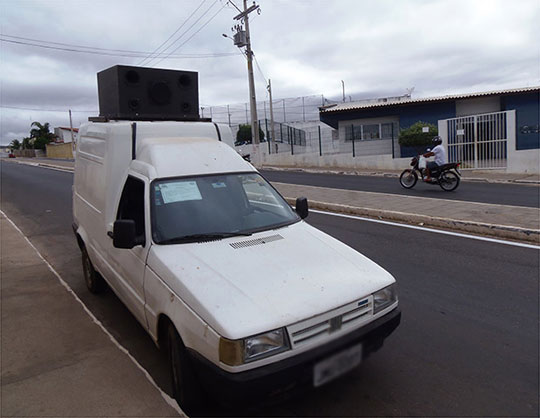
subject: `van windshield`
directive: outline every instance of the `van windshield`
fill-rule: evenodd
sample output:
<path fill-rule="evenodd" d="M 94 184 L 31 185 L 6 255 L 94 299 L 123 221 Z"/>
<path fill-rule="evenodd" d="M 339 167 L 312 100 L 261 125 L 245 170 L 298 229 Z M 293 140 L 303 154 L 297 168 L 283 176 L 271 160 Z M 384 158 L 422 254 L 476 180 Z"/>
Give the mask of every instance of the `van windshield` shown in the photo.
<path fill-rule="evenodd" d="M 281 196 L 258 173 L 229 174 L 178 178 L 153 181 L 151 188 L 152 222 L 152 233 L 154 242 L 158 244 L 171 244 L 212 240 L 238 235 L 249 235 L 254 232 L 272 229 L 290 224 L 301 220 L 298 216 Z"/>

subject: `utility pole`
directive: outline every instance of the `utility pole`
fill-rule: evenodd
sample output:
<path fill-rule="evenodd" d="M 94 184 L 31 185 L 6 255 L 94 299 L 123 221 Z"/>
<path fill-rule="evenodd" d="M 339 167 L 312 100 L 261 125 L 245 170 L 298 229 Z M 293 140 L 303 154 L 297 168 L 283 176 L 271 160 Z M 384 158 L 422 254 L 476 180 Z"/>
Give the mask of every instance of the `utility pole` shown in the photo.
<path fill-rule="evenodd" d="M 273 143 L 274 141 L 275 143 L 275 133 L 274 120 L 273 109 L 272 94 L 271 81 L 269 78 L 268 82 L 268 86 L 267 88 L 269 93 L 270 107 L 271 130 L 272 137 L 271 139 Z"/>
<path fill-rule="evenodd" d="M 72 143 L 72 152 L 76 150 L 76 145 L 74 137 L 73 129 L 72 116 L 71 109 L 69 109 L 69 110 L 70 130 Z"/>
<path fill-rule="evenodd" d="M 235 15 L 234 20 L 241 20 L 245 25 L 245 32 L 246 38 L 245 43 L 247 60 L 249 88 L 250 102 L 251 124 L 253 142 L 256 146 L 260 143 L 258 122 L 257 118 L 256 99 L 254 78 L 253 69 L 253 53 L 251 47 L 249 23 L 249 14 L 254 11 L 260 12 L 259 6 L 254 3 L 248 9 L 247 4 L 247 0 L 243 0 L 244 10 L 236 16 Z M 236 27 L 239 33 L 242 30 L 238 27 Z"/>

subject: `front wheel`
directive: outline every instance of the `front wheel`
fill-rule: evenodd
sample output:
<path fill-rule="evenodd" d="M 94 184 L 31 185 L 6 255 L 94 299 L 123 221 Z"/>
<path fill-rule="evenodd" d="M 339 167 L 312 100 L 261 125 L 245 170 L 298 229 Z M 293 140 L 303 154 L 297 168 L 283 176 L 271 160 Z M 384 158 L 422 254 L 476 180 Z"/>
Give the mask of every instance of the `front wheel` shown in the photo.
<path fill-rule="evenodd" d="M 460 178 L 459 177 L 456 173 L 449 171 L 442 173 L 439 179 L 439 184 L 442 189 L 446 191 L 451 191 L 455 190 L 458 186 L 460 182 Z"/>
<path fill-rule="evenodd" d="M 401 174 L 399 179 L 400 181 L 401 186 L 407 189 L 410 189 L 415 186 L 416 183 L 418 179 L 418 177 L 415 171 L 410 169 L 405 169 Z"/>
<path fill-rule="evenodd" d="M 90 292 L 95 294 L 99 293 L 103 291 L 105 287 L 105 283 L 103 279 L 99 274 L 94 268 L 89 257 L 86 249 L 82 247 L 82 264 L 85 281 L 87 287 Z"/>
<path fill-rule="evenodd" d="M 173 396 L 182 409 L 188 413 L 192 413 L 194 409 L 199 407 L 201 403 L 201 389 L 189 358 L 187 354 L 186 349 L 174 325 L 170 322 L 167 332 L 167 339 L 168 357 L 171 370 Z"/>

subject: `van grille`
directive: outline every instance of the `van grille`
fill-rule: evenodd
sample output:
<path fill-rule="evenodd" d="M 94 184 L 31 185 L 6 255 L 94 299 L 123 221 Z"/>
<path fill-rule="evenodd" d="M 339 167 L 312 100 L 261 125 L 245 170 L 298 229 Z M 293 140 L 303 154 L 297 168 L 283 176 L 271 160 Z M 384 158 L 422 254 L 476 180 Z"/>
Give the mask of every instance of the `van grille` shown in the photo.
<path fill-rule="evenodd" d="M 279 240 L 284 239 L 281 235 L 277 234 L 261 238 L 254 239 L 236 242 L 235 243 L 231 243 L 230 246 L 236 249 L 244 248 L 268 243 Z"/>
<path fill-rule="evenodd" d="M 292 345 L 294 347 L 324 339 L 324 337 L 337 332 L 355 328 L 366 322 L 368 322 L 373 315 L 372 302 L 372 296 L 353 302 L 342 307 L 318 316 L 292 325 L 287 327 Z"/>

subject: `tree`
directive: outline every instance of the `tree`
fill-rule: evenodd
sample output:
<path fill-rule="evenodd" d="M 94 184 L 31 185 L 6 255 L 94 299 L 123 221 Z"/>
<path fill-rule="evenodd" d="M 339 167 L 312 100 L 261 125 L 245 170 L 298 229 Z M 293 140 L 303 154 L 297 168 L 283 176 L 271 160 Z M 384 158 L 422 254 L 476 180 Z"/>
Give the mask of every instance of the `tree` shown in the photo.
<path fill-rule="evenodd" d="M 9 147 L 13 150 L 18 150 L 20 149 L 22 145 L 20 141 L 16 139 L 14 139 L 9 145 Z"/>
<path fill-rule="evenodd" d="M 251 125 L 247 124 L 241 124 L 237 133 L 236 138 L 235 145 L 240 145 L 248 143 L 252 143 L 252 138 Z M 260 141 L 263 142 L 264 140 L 264 134 L 259 125 L 259 133 Z"/>
<path fill-rule="evenodd" d="M 399 135 L 399 144 L 402 146 L 422 148 L 431 145 L 432 138 L 438 135 L 438 130 L 435 125 L 419 121 L 409 127 L 401 131 Z M 423 128 L 428 127 L 428 132 L 423 132 Z"/>
<path fill-rule="evenodd" d="M 24 138 L 23 137 L 22 144 L 22 149 L 33 149 L 33 142 L 34 142 L 32 138 L 28 137 Z"/>
<path fill-rule="evenodd" d="M 33 149 L 40 149 L 45 150 L 47 144 L 54 140 L 54 134 L 50 132 L 49 123 L 42 124 L 36 121 L 31 123 L 31 127 L 36 127 L 31 129 L 30 133 L 30 137 L 34 139 L 33 144 Z"/>

